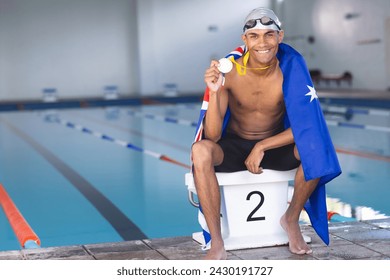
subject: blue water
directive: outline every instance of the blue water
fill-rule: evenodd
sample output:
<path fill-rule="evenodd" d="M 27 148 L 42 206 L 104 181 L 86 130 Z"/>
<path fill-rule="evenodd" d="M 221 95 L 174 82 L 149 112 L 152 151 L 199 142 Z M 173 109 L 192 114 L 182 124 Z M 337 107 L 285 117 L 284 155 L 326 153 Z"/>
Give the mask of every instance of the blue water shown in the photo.
<path fill-rule="evenodd" d="M 343 150 L 357 152 L 357 155 L 338 153 L 339 160 L 343 171 L 342 175 L 327 185 L 327 192 L 329 196 L 339 198 L 353 207 L 365 206 L 370 207 L 386 216 L 390 216 L 390 205 L 387 200 L 390 196 L 390 110 L 376 110 L 377 115 L 354 114 L 351 119 L 335 118 L 328 116 L 327 120 L 334 120 L 348 124 L 354 124 L 363 125 L 365 129 L 341 126 L 328 126 L 335 146 Z M 374 126 L 373 130 L 366 126 Z"/>
<path fill-rule="evenodd" d="M 199 104 L 180 104 L 131 107 L 120 107 L 48 111 L 10 112 L 0 114 L 0 181 L 21 212 L 40 238 L 43 247 L 122 241 L 122 237 L 103 214 L 97 210 L 98 199 L 91 201 L 92 193 L 83 194 L 71 180 L 67 177 L 44 156 L 42 150 L 33 147 L 31 143 L 35 142 L 78 175 L 137 226 L 149 238 L 177 236 L 187 236 L 200 229 L 197 222 L 197 210 L 188 203 L 184 175 L 189 169 L 159 159 L 139 150 L 124 147 L 114 142 L 105 140 L 53 121 L 59 118 L 128 143 L 153 153 L 163 154 L 181 163 L 189 164 L 189 153 L 195 128 L 188 124 L 173 123 L 172 119 L 185 120 L 189 123 L 197 121 Z M 385 200 L 390 196 L 389 179 L 390 162 L 385 160 L 369 159 L 359 156 L 339 153 L 343 174 L 327 186 L 328 194 L 354 206 L 368 206 L 390 216 L 390 206 Z M 336 147 L 390 158 L 390 133 L 351 128 L 329 126 Z M 2 210 L 0 210 L 0 250 L 12 250 L 21 248 Z M 356 115 L 348 122 L 370 123 L 390 127 L 390 119 Z M 170 122 L 150 117 L 162 116 L 171 118 Z"/>
<path fill-rule="evenodd" d="M 39 236 L 44 247 L 49 246 L 121 241 L 122 239 L 107 221 L 72 184 L 28 144 L 4 125 L 4 120 L 21 130 L 48 150 L 82 176 L 114 204 L 150 238 L 173 236 L 188 235 L 197 230 L 196 219 L 197 211 L 187 202 L 187 191 L 184 185 L 184 175 L 188 169 L 157 159 L 139 151 L 126 148 L 53 122 L 46 122 L 44 112 L 1 113 L 0 134 L 0 181 L 26 219 Z M 193 128 L 128 116 L 125 110 L 87 109 L 89 110 L 68 110 L 58 111 L 58 116 L 120 140 L 126 141 L 148 150 L 167 155 L 183 163 L 189 164 L 189 149 L 192 140 Z M 20 248 L 7 221 L 2 212 L 0 212 L 1 233 L 0 238 L 0 249 L 7 250 Z"/>

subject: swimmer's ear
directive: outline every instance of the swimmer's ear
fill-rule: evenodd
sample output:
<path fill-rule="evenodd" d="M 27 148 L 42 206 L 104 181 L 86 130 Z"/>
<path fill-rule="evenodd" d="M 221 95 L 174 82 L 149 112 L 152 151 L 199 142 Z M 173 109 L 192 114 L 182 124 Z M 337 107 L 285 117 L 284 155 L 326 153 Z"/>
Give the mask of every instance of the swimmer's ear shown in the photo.
<path fill-rule="evenodd" d="M 283 40 L 284 36 L 284 30 L 280 30 L 279 32 L 278 30 L 279 38 L 278 40 L 280 44 Z"/>
<path fill-rule="evenodd" d="M 246 38 L 245 34 L 242 34 L 242 39 L 245 45 L 246 45 Z"/>

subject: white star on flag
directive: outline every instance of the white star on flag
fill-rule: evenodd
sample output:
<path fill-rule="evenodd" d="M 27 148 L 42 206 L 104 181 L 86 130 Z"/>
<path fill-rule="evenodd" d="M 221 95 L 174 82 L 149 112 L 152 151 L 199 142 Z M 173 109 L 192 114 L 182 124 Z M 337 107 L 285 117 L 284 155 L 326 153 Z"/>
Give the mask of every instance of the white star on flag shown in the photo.
<path fill-rule="evenodd" d="M 318 97 L 316 93 L 316 89 L 315 91 L 314 87 L 312 87 L 308 85 L 306 86 L 309 88 L 310 92 L 309 92 L 304 96 L 309 96 L 311 97 L 310 101 L 311 103 L 314 99 L 318 99 Z"/>

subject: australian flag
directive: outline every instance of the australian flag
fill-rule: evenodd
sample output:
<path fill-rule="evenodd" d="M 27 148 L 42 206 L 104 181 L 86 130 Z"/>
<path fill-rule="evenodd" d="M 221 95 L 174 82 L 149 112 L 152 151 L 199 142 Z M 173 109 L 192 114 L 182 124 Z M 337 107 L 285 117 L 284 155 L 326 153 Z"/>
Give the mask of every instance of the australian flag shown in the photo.
<path fill-rule="evenodd" d="M 319 184 L 306 203 L 304 207 L 309 217 L 313 227 L 325 244 L 329 245 L 329 237 L 327 213 L 325 184 L 341 174 L 341 169 L 338 160 L 320 105 L 319 100 L 313 85 L 310 75 L 303 57 L 289 45 L 281 43 L 277 54 L 279 65 L 283 74 L 283 88 L 284 100 L 286 108 L 285 121 L 285 129 L 291 127 L 294 137 L 295 143 L 297 147 L 301 158 L 301 162 L 306 180 L 320 178 Z M 209 93 L 206 87 L 196 132 L 194 142 L 201 140 L 203 131 L 203 120 L 208 108 Z M 210 235 L 200 207 L 198 218 L 203 231 L 206 245 L 210 243 Z M 245 53 L 245 46 L 240 46 L 232 52 L 225 57 L 237 59 Z M 226 127 L 230 114 L 228 110 L 225 116 L 223 130 Z"/>

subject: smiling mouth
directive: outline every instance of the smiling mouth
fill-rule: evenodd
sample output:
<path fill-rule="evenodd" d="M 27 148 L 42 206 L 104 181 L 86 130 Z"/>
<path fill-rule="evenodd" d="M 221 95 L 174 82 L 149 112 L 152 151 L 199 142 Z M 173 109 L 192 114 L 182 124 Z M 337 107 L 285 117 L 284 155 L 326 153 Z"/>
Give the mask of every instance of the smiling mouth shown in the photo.
<path fill-rule="evenodd" d="M 257 52 L 261 54 L 264 54 L 269 52 L 271 50 L 258 50 Z"/>

